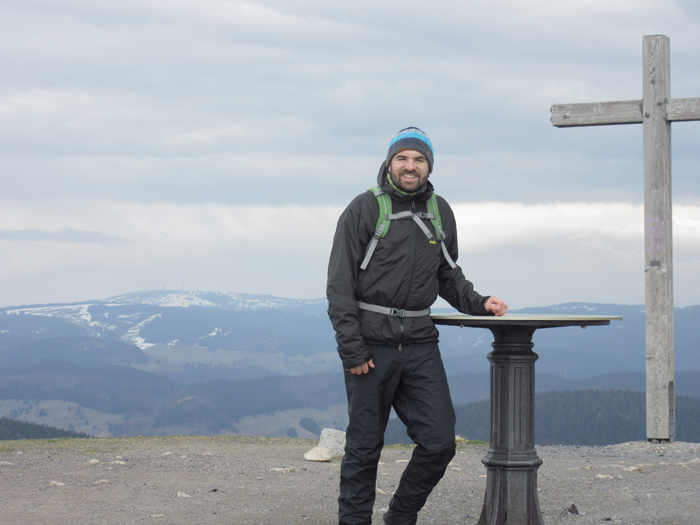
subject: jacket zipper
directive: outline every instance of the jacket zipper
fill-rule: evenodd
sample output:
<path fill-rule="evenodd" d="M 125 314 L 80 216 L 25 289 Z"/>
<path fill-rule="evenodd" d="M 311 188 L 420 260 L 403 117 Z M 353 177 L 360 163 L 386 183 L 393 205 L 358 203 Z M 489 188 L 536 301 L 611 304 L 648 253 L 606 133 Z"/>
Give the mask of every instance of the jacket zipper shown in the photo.
<path fill-rule="evenodd" d="M 416 253 L 416 233 L 417 227 L 416 223 L 412 219 L 413 228 L 414 232 L 413 239 L 413 252 L 410 276 L 408 284 L 408 288 L 406 294 L 403 305 L 404 310 L 405 309 L 408 301 L 414 273 L 415 269 Z M 404 330 L 403 318 L 400 318 L 400 340 L 398 348 L 398 352 L 402 351 L 402 346 L 405 333 Z M 411 209 L 412 213 L 415 213 L 415 201 L 411 201 Z"/>

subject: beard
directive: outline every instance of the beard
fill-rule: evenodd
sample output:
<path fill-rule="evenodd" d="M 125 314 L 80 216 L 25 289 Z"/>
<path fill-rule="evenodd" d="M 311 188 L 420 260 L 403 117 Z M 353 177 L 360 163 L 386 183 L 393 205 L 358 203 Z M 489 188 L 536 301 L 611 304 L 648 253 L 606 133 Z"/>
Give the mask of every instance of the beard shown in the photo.
<path fill-rule="evenodd" d="M 419 191 L 424 188 L 427 183 L 428 177 L 422 180 L 420 172 L 417 170 L 410 170 L 402 169 L 395 173 L 388 167 L 388 173 L 392 181 L 396 187 L 405 192 L 414 193 Z M 405 175 L 414 175 L 416 179 L 410 179 L 416 183 L 414 184 L 401 177 Z M 405 184 L 408 182 L 409 185 Z"/>

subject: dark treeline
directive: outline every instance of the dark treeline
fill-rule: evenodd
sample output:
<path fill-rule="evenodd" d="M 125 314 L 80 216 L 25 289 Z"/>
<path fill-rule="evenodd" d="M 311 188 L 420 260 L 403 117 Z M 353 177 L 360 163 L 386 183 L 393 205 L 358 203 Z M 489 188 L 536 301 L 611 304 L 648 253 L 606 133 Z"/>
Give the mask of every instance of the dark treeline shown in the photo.
<path fill-rule="evenodd" d="M 0 440 L 42 439 L 59 438 L 86 438 L 91 437 L 87 434 L 70 431 L 44 425 L 1 417 L 0 420 Z"/>
<path fill-rule="evenodd" d="M 19 365 L 45 363 L 73 363 L 81 365 L 93 365 L 114 364 L 123 365 L 138 364 L 143 365 L 148 363 L 148 358 L 137 346 L 125 342 L 104 340 L 92 337 L 56 337 L 27 341 L 13 348 L 0 349 L 0 364 L 4 367 Z"/>
<path fill-rule="evenodd" d="M 644 392 L 623 390 L 580 390 L 560 392 L 543 392 L 535 395 L 535 438 L 537 444 L 582 445 L 606 445 L 624 442 L 646 440 L 646 397 Z M 456 434 L 469 439 L 489 441 L 490 408 L 488 400 L 456 405 Z M 684 396 L 676 396 L 676 440 L 700 443 L 700 400 Z M 412 443 L 403 424 L 399 419 L 391 419 L 385 435 L 385 443 Z"/>
<path fill-rule="evenodd" d="M 167 378 L 129 367 L 116 365 L 84 366 L 68 363 L 48 363 L 0 368 L 0 399 L 57 400 L 75 402 L 81 406 L 109 413 L 128 414 L 150 411 L 154 402 L 177 391 L 183 386 Z"/>
<path fill-rule="evenodd" d="M 114 435 L 214 434 L 223 431 L 235 432 L 240 418 L 290 409 L 309 408 L 323 410 L 347 403 L 342 374 L 338 373 L 323 373 L 293 376 L 284 375 L 241 379 L 217 379 L 189 384 L 182 384 L 162 376 L 129 367 L 115 365 L 85 366 L 49 363 L 0 368 L 0 399 L 59 400 L 107 413 L 124 415 L 125 422 L 108 427 Z M 538 378 L 536 437 L 538 444 L 555 443 L 604 444 L 645 438 L 645 393 L 632 389 L 643 388 L 643 372 L 593 377 L 586 380 L 570 380 L 541 374 Z M 458 416 L 457 432 L 465 438 L 489 441 L 489 412 L 488 401 L 459 404 L 488 395 L 488 374 L 457 374 L 449 377 Z M 677 439 L 700 442 L 700 409 L 700 401 L 682 397 L 681 393 L 698 391 L 695 385 L 700 383 L 700 372 L 679 372 L 677 376 Z M 397 420 L 388 427 L 388 442 L 409 442 L 404 429 Z M 316 435 L 320 430 L 305 421 L 304 429 Z M 575 392 L 568 391 L 573 385 L 581 389 Z M 615 394 L 606 391 L 616 385 Z M 541 389 L 557 389 L 542 393 Z M 627 393 L 619 387 L 631 389 Z"/>
<path fill-rule="evenodd" d="M 341 375 L 323 373 L 298 376 L 271 376 L 251 379 L 220 379 L 184 385 L 162 376 L 119 365 L 83 366 L 67 363 L 26 365 L 0 368 L 0 399 L 57 400 L 75 403 L 82 407 L 125 416 L 124 423 L 110 425 L 109 430 L 116 435 L 212 434 L 225 430 L 236 432 L 236 423 L 242 417 L 260 414 L 267 414 L 282 410 L 307 407 L 321 410 L 347 402 Z"/>

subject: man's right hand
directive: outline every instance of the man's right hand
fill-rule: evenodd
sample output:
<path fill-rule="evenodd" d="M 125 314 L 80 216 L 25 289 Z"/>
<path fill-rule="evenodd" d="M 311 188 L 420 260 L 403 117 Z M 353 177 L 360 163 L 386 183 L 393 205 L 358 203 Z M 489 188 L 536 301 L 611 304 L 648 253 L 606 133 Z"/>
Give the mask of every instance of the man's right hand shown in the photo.
<path fill-rule="evenodd" d="M 368 362 L 362 365 L 349 369 L 345 369 L 348 371 L 352 374 L 360 375 L 368 373 L 370 368 L 374 368 L 375 366 L 371 358 Z"/>

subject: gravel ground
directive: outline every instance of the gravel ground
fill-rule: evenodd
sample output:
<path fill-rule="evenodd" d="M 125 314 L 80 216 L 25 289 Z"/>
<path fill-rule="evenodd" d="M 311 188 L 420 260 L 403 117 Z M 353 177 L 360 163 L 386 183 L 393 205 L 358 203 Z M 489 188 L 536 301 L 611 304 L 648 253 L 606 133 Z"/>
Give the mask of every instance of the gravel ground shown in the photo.
<path fill-rule="evenodd" d="M 231 437 L 152 437 L 138 438 L 13 441 L 0 442 L 0 521 L 4 524 L 132 524 L 148 523 L 189 524 L 335 524 L 339 461 L 315 463 L 305 461 L 302 454 L 317 444 L 313 441 L 298 439 Z M 539 446 L 538 452 L 544 463 L 538 474 L 539 500 L 546 524 L 700 524 L 700 444 L 681 443 L 658 445 L 641 442 L 602 447 Z M 474 524 L 480 514 L 486 479 L 481 459 L 488 449 L 484 445 L 460 444 L 455 458 L 419 516 L 418 524 Z M 374 523 L 382 523 L 381 517 L 410 455 L 410 447 L 387 447 L 383 452 L 378 479 Z M 558 514 L 573 502 L 581 514 Z"/>

